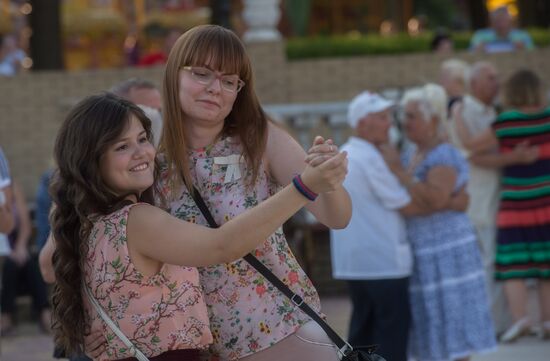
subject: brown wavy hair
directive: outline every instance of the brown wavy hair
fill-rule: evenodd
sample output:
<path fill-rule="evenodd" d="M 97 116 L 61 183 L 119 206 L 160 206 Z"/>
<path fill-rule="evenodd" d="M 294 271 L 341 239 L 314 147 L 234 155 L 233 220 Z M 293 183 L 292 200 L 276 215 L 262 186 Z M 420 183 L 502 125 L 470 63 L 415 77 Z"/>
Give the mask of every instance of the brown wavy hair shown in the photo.
<path fill-rule="evenodd" d="M 251 179 L 246 180 L 252 185 L 257 178 L 261 161 L 266 147 L 268 123 L 268 119 L 261 106 L 254 89 L 254 81 L 251 63 L 243 44 L 233 32 L 220 26 L 214 25 L 202 25 L 193 28 L 182 35 L 176 42 L 169 55 L 164 73 L 163 90 L 163 107 L 164 129 L 160 148 L 167 160 L 172 181 L 186 185 L 188 189 L 192 188 L 192 179 L 189 172 L 188 149 L 186 144 L 188 137 L 186 130 L 186 119 L 179 100 L 179 74 L 183 66 L 203 66 L 209 62 L 209 65 L 226 73 L 239 75 L 240 79 L 244 81 L 245 85 L 237 95 L 233 108 L 225 120 L 222 135 L 235 136 L 240 140 L 248 166 L 253 170 Z"/>
<path fill-rule="evenodd" d="M 53 327 L 56 344 L 62 346 L 68 354 L 84 352 L 84 332 L 89 329 L 84 311 L 82 287 L 84 279 L 84 264 L 88 250 L 87 240 L 92 227 L 90 216 L 109 214 L 124 205 L 125 195 L 116 194 L 103 182 L 99 168 L 100 158 L 125 130 L 133 115 L 141 122 L 150 141 L 152 137 L 150 121 L 139 107 L 112 94 L 107 93 L 88 97 L 76 105 L 67 116 L 57 135 L 54 151 L 54 157 L 57 167 L 50 190 L 54 205 L 50 220 L 56 249 L 53 258 L 53 263 L 56 281 L 52 292 L 53 320 Z M 141 195 L 141 201 L 153 203 L 152 187 Z"/>

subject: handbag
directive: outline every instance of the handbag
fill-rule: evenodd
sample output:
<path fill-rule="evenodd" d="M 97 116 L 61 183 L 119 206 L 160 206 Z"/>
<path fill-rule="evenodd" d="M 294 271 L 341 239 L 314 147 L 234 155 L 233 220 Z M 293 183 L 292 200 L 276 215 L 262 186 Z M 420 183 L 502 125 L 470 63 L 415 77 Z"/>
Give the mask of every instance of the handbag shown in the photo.
<path fill-rule="evenodd" d="M 134 345 L 110 318 L 92 294 L 91 291 L 87 285 L 83 285 L 84 290 L 89 300 L 92 304 L 100 316 L 103 320 L 119 338 L 124 344 L 132 353 L 132 356 L 136 358 L 140 361 L 149 361 L 149 359 Z"/>
<path fill-rule="evenodd" d="M 303 300 L 301 296 L 295 293 L 287 286 L 260 261 L 253 254 L 249 253 L 243 257 L 243 258 L 273 285 L 314 321 L 318 323 L 338 349 L 337 352 L 340 360 L 347 361 L 385 361 L 385 359 L 374 352 L 377 347 L 376 345 L 360 347 L 353 347 L 339 336 L 327 322 L 313 309 Z M 193 187 L 192 197 L 211 228 L 220 228 L 217 224 L 196 187 Z"/>

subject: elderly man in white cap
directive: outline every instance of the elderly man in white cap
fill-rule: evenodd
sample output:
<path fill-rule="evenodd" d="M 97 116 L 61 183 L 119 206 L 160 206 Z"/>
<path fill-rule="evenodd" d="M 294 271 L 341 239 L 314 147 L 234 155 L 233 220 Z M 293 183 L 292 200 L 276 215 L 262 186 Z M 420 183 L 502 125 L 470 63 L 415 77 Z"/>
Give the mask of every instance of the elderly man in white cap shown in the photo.
<path fill-rule="evenodd" d="M 333 278 L 347 280 L 353 308 L 349 330 L 349 343 L 355 346 L 374 344 L 381 345 L 377 353 L 390 361 L 407 361 L 407 344 L 410 314 L 409 308 L 408 281 L 412 266 L 411 250 L 406 238 L 405 225 L 401 215 L 411 215 L 418 211 L 407 191 L 388 168 L 378 148 L 388 143 L 391 120 L 392 102 L 375 93 L 363 92 L 353 99 L 348 108 L 348 122 L 355 132 L 342 147 L 348 154 L 348 173 L 344 185 L 353 200 L 352 218 L 347 228 L 331 232 Z"/>

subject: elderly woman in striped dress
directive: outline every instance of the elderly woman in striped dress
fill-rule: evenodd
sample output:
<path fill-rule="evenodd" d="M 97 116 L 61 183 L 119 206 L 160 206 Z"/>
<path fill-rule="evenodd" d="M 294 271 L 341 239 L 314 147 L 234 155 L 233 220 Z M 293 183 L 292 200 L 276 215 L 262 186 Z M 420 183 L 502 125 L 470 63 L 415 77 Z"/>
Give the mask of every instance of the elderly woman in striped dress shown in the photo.
<path fill-rule="evenodd" d="M 514 323 L 501 337 L 501 342 L 511 342 L 530 331 L 532 322 L 527 315 L 527 291 L 524 279 L 537 278 L 541 313 L 541 337 L 550 339 L 550 108 L 545 106 L 541 81 L 531 70 L 520 70 L 513 74 L 505 84 L 503 99 L 507 110 L 500 115 L 490 129 L 465 145 L 469 150 L 479 152 L 498 146 L 501 152 L 509 152 L 518 147 L 531 147 L 534 151 L 531 158 L 522 163 L 506 167 L 502 170 L 501 181 L 502 186 L 501 199 L 497 220 L 497 234 L 496 279 L 504 281 L 504 286 Z"/>

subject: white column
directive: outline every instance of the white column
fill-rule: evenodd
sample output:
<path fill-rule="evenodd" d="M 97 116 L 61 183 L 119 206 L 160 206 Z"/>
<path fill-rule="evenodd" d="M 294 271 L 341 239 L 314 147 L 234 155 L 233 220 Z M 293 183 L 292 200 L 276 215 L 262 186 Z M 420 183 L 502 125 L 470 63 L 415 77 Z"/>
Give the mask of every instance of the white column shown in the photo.
<path fill-rule="evenodd" d="M 243 18 L 246 23 L 248 28 L 243 37 L 244 42 L 253 42 L 276 41 L 281 39 L 281 35 L 278 30 L 277 27 L 281 15 L 279 6 L 280 0 L 244 0 Z"/>

